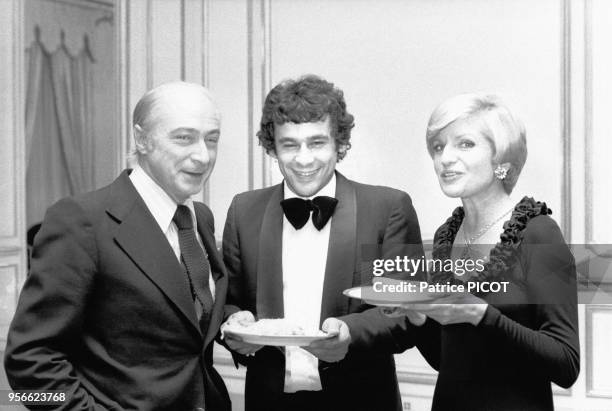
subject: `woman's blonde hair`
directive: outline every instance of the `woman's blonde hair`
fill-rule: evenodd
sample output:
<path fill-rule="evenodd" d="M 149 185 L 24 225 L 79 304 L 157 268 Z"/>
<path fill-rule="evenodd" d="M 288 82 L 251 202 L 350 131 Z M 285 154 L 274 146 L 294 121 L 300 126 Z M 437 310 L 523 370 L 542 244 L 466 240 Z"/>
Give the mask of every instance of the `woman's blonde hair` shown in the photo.
<path fill-rule="evenodd" d="M 510 167 L 506 177 L 502 182 L 506 192 L 510 193 L 515 186 L 527 157 L 526 136 L 525 128 L 521 120 L 515 117 L 499 97 L 494 95 L 470 93 L 457 95 L 447 99 L 435 108 L 430 117 L 427 128 L 426 137 L 427 148 L 430 156 L 433 156 L 433 144 L 441 131 L 455 121 L 469 118 L 479 120 L 474 123 L 479 133 L 488 139 L 493 149 L 493 164 L 509 163 Z"/>

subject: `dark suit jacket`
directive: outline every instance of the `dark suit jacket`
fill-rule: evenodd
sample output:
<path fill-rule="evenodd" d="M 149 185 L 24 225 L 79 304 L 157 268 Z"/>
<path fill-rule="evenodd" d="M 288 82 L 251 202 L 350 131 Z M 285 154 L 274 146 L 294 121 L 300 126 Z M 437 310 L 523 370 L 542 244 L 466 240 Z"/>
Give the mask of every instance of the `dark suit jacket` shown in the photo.
<path fill-rule="evenodd" d="M 322 296 L 321 321 L 329 317 L 341 318 L 349 327 L 352 340 L 346 359 L 334 364 L 320 362 L 319 368 L 323 389 L 332 401 L 343 405 L 341 409 L 391 411 L 402 410 L 392 354 L 406 348 L 397 346 L 394 337 L 397 333 L 404 334 L 409 326 L 405 319 L 388 319 L 379 310 L 342 296 L 342 290 L 358 285 L 371 283 L 372 267 L 362 263 L 362 245 L 416 244 L 417 254 L 423 255 L 418 220 L 407 193 L 385 187 L 365 185 L 350 181 L 337 172 L 336 197 L 339 201 L 331 222 L 328 255 Z M 239 310 L 250 310 L 258 318 L 283 318 L 282 267 L 282 234 L 283 214 L 279 203 L 283 198 L 283 184 L 240 194 L 234 198 L 229 210 L 223 237 L 223 255 L 229 275 L 229 285 L 227 315 Z M 246 410 L 266 410 L 284 390 L 285 359 L 282 351 L 272 347 L 264 347 L 251 358 L 240 358 L 247 362 L 246 393 Z"/>
<path fill-rule="evenodd" d="M 68 392 L 69 401 L 63 409 L 191 410 L 206 405 L 208 410 L 230 410 L 229 397 L 223 382 L 212 366 L 213 341 L 223 317 L 227 280 L 225 269 L 216 249 L 213 233 L 213 216 L 205 205 L 196 202 L 197 227 L 209 257 L 212 275 L 216 282 L 215 302 L 208 329 L 203 333 L 198 323 L 187 279 L 167 240 L 124 171 L 111 185 L 94 192 L 62 200 L 50 207 L 35 242 L 31 270 L 20 296 L 17 310 L 9 331 L 5 362 L 8 379 L 14 390 L 60 390 Z"/>

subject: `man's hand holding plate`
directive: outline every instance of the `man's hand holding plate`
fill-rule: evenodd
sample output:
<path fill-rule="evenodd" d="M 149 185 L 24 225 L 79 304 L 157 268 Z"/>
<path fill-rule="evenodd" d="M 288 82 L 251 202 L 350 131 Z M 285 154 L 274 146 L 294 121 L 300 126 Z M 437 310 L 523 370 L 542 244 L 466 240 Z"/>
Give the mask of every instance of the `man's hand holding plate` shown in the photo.
<path fill-rule="evenodd" d="M 258 345 L 244 342 L 236 336 L 230 335 L 225 335 L 224 340 L 230 349 L 240 354 L 244 355 L 251 356 L 260 349 L 262 348 L 262 345 Z M 225 328 L 233 324 L 237 324 L 241 326 L 246 326 L 256 321 L 253 315 L 250 311 L 239 311 L 229 316 L 226 322 L 221 327 L 221 332 L 223 332 Z"/>
<path fill-rule="evenodd" d="M 304 349 L 323 361 L 331 363 L 340 361 L 346 356 L 351 340 L 349 328 L 346 323 L 336 318 L 328 318 L 323 323 L 321 329 L 330 336 L 326 339 L 315 341 L 306 347 Z"/>

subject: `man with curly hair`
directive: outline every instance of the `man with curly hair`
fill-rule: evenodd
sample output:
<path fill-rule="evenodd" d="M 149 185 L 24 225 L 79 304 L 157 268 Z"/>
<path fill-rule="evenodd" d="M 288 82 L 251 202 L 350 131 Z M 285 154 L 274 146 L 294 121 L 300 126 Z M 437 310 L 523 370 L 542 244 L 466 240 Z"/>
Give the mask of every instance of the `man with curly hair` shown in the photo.
<path fill-rule="evenodd" d="M 392 353 L 407 348 L 397 346 L 393 337 L 409 328 L 405 320 L 386 318 L 380 310 L 343 296 L 343 289 L 371 283 L 373 272 L 362 269 L 362 245 L 372 245 L 384 249 L 393 244 L 416 244 L 417 254 L 423 255 L 418 221 L 409 196 L 404 192 L 385 187 L 366 185 L 349 180 L 336 170 L 336 163 L 346 156 L 355 119 L 347 111 L 343 92 L 328 81 L 311 74 L 295 80 L 284 81 L 272 89 L 265 100 L 258 138 L 268 154 L 276 159 L 284 180 L 281 184 L 240 194 L 235 197 L 228 212 L 223 238 L 223 253 L 229 276 L 226 312 L 229 321 L 247 322 L 268 318 L 284 318 L 308 331 L 324 330 L 330 337 L 303 347 L 264 347 L 243 342 L 229 337 L 225 340 L 235 359 L 247 366 L 245 396 L 246 410 L 336 410 L 341 409 L 394 411 L 402 409 Z"/>

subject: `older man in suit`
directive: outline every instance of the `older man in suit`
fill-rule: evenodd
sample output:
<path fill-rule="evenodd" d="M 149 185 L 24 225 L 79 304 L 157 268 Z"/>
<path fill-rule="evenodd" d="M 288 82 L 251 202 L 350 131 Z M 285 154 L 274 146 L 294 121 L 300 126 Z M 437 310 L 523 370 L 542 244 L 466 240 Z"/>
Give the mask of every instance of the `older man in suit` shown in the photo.
<path fill-rule="evenodd" d="M 223 236 L 223 254 L 229 275 L 228 322 L 246 322 L 266 318 L 285 318 L 307 330 L 323 329 L 331 338 L 313 343 L 307 347 L 263 347 L 227 337 L 225 341 L 237 359 L 247 365 L 246 388 L 246 410 L 332 410 L 397 411 L 402 409 L 392 353 L 406 349 L 397 345 L 395 337 L 409 332 L 405 319 L 389 319 L 378 310 L 342 296 L 343 289 L 372 282 L 372 270 L 364 270 L 362 246 L 371 245 L 375 249 L 388 250 L 393 245 L 413 244 L 411 255 L 419 259 L 423 252 L 418 221 L 409 196 L 405 193 L 391 188 L 361 184 L 349 180 L 335 170 L 337 162 L 344 157 L 349 147 L 353 116 L 347 112 L 342 91 L 323 79 L 312 75 L 280 83 L 268 94 L 264 106 L 258 139 L 267 151 L 277 162 L 285 181 L 279 185 L 236 195 L 230 207 Z"/>
<path fill-rule="evenodd" d="M 215 246 L 212 214 L 206 205 L 191 201 L 191 196 L 199 192 L 214 167 L 220 131 L 220 118 L 209 92 L 199 85 L 177 82 L 162 85 L 146 93 L 134 110 L 134 135 L 138 164 L 134 170 L 126 170 L 110 185 L 96 191 L 61 200 L 49 209 L 34 244 L 31 270 L 20 296 L 17 310 L 9 331 L 5 362 L 9 382 L 15 390 L 56 390 L 66 394 L 58 408 L 92 410 L 231 410 L 229 397 L 223 382 L 212 366 L 212 345 L 223 317 L 227 281 L 225 268 Z"/>

